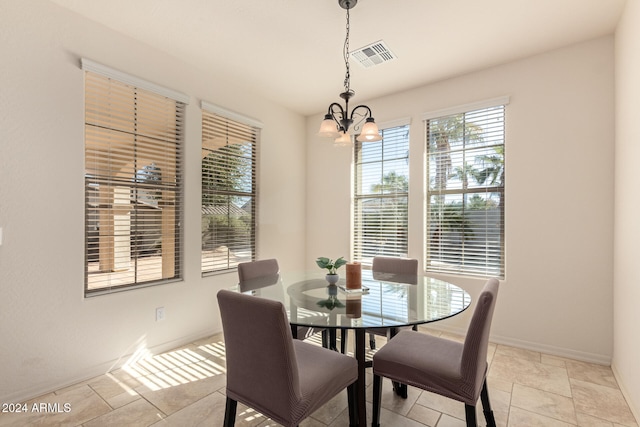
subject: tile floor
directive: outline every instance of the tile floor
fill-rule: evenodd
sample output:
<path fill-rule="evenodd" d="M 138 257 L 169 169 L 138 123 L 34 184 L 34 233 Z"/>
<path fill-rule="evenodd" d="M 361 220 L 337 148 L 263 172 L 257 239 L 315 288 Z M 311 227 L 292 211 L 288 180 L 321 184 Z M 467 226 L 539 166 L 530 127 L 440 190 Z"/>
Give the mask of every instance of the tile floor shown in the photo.
<path fill-rule="evenodd" d="M 222 336 L 216 335 L 160 355 L 136 354 L 122 368 L 101 376 L 34 399 L 26 403 L 27 413 L 0 413 L 0 426 L 62 425 L 67 426 L 222 426 L 225 406 L 225 360 Z M 610 368 L 501 345 L 491 344 L 489 350 L 490 368 L 488 378 L 489 392 L 498 427 L 552 427 L 559 426 L 605 427 L 638 426 L 618 386 Z M 394 395 L 389 382 L 385 380 L 383 391 L 381 425 L 393 427 L 429 426 L 436 427 L 464 427 L 464 405 L 411 387 L 406 401 Z M 348 426 L 346 391 L 333 399 L 302 423 L 302 427 Z M 250 408 L 239 405 L 236 427 L 265 427 L 278 425 Z M 370 403 L 372 377 L 369 373 L 367 394 Z M 483 424 L 484 419 L 480 413 L 478 420 Z M 369 418 L 372 409 L 368 403 Z M 425 329 L 424 333 L 436 333 Z"/>

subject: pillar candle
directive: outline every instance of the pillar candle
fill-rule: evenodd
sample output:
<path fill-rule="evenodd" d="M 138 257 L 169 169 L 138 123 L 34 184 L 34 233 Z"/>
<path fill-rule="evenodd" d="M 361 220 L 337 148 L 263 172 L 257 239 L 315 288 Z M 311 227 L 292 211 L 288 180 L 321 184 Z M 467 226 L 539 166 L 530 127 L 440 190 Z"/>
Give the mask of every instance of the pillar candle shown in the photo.
<path fill-rule="evenodd" d="M 361 272 L 361 264 L 358 262 L 351 263 L 346 263 L 346 289 L 361 289 L 362 285 Z"/>

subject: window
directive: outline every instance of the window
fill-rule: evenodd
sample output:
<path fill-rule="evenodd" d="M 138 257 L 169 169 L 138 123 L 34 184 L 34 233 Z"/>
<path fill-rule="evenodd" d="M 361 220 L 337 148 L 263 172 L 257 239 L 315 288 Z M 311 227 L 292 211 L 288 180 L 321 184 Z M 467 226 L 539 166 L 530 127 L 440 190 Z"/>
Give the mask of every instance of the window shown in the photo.
<path fill-rule="evenodd" d="M 431 272 L 448 273 L 480 277 L 492 276 L 504 278 L 504 217 L 505 159 L 504 152 L 505 142 L 504 105 L 493 104 L 458 113 L 437 115 L 426 120 L 428 163 L 427 219 L 426 236 L 426 270 Z"/>
<path fill-rule="evenodd" d="M 261 123 L 203 102 L 202 123 L 202 273 L 209 273 L 229 270 L 236 267 L 238 263 L 255 260 L 256 236 L 256 154 Z"/>
<path fill-rule="evenodd" d="M 180 228 L 183 198 L 182 165 L 184 105 L 189 98 L 84 59 L 82 63 L 85 75 L 85 295 L 87 296 L 153 284 L 165 283 L 182 277 L 182 237 Z"/>
<path fill-rule="evenodd" d="M 409 124 L 382 129 L 383 140 L 375 142 L 355 142 L 354 233 L 354 250 L 353 259 L 361 262 L 365 265 L 370 265 L 373 257 L 377 255 L 398 256 L 406 257 L 408 250 L 408 229 L 409 149 Z"/>

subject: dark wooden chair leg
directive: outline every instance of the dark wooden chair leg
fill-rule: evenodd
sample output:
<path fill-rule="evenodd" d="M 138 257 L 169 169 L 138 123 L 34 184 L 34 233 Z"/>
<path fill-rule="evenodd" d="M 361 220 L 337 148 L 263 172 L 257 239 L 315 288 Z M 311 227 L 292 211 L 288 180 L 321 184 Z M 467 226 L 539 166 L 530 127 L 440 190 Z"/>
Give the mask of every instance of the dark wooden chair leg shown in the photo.
<path fill-rule="evenodd" d="M 380 427 L 381 396 L 382 390 L 382 377 L 378 375 L 374 375 L 373 384 L 373 392 L 372 403 L 373 407 L 372 414 L 371 427 Z"/>
<path fill-rule="evenodd" d="M 337 351 L 337 333 L 336 329 L 330 329 L 329 332 L 329 349 L 334 350 L 332 351 Z"/>
<path fill-rule="evenodd" d="M 349 426 L 352 427 L 358 426 L 358 419 L 359 419 L 358 415 L 357 394 L 357 381 L 348 386 L 347 390 L 348 396 L 348 404 L 349 422 Z"/>
<path fill-rule="evenodd" d="M 237 402 L 229 397 L 227 397 L 226 402 L 225 415 L 223 427 L 235 427 L 235 422 L 237 406 Z"/>
<path fill-rule="evenodd" d="M 465 404 L 465 408 L 466 422 L 467 427 L 478 427 L 477 424 L 475 406 L 470 406 L 472 405 Z"/>
<path fill-rule="evenodd" d="M 369 334 L 369 335 L 369 339 L 370 349 L 375 351 L 376 347 L 375 335 L 372 333 Z"/>
<path fill-rule="evenodd" d="M 393 389 L 396 394 L 397 395 L 407 400 L 408 394 L 408 386 L 399 382 L 393 381 Z M 396 328 L 389 328 L 387 336 L 388 340 L 390 340 L 400 331 Z"/>
<path fill-rule="evenodd" d="M 329 348 L 329 337 L 328 330 L 324 329 L 321 333 L 322 339 L 322 346 L 325 348 Z"/>
<path fill-rule="evenodd" d="M 346 329 L 341 329 L 341 353 L 346 355 L 348 336 L 348 330 Z"/>
<path fill-rule="evenodd" d="M 491 408 L 488 391 L 487 387 L 486 378 L 485 378 L 481 392 L 481 400 L 483 408 L 483 412 L 487 423 L 487 427 L 496 427 L 495 417 Z"/>
<path fill-rule="evenodd" d="M 408 395 L 408 386 L 399 382 L 395 381 L 392 381 L 394 393 L 404 399 L 407 399 Z"/>

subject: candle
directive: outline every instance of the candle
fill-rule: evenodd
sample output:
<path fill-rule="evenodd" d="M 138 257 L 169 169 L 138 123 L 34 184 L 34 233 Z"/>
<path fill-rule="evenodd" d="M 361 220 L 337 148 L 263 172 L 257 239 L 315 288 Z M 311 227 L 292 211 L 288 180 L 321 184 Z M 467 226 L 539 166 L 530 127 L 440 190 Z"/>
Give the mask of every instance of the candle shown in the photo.
<path fill-rule="evenodd" d="M 346 263 L 346 289 L 361 289 L 362 285 L 361 274 L 361 264 L 358 262 Z"/>

